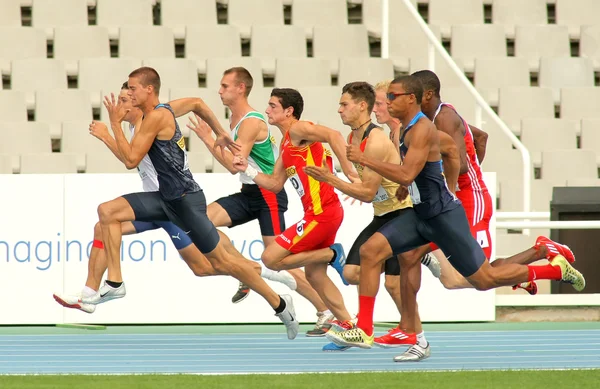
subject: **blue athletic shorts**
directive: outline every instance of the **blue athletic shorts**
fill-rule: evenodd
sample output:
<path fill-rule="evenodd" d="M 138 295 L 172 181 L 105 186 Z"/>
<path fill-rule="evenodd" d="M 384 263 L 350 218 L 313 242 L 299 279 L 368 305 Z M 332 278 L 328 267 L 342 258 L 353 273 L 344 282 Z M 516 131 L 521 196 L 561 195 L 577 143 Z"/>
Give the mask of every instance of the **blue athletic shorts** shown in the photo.
<path fill-rule="evenodd" d="M 185 248 L 192 244 L 192 241 L 188 235 L 180 228 L 171 222 L 152 222 L 136 221 L 132 221 L 132 222 L 137 233 L 139 233 L 160 228 L 164 229 L 169 235 L 173 243 L 177 250 L 180 250 Z"/>

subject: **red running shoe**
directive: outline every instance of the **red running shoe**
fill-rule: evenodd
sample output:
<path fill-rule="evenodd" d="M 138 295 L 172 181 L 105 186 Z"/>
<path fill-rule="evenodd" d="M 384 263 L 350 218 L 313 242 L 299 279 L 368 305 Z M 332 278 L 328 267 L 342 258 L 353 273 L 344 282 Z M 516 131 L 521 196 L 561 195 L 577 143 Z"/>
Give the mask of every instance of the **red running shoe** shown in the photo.
<path fill-rule="evenodd" d="M 512 287 L 513 290 L 516 290 L 520 288 L 525 290 L 526 291 L 531 295 L 536 295 L 538 291 L 537 285 L 534 280 L 530 282 L 524 282 L 519 284 Z"/>
<path fill-rule="evenodd" d="M 546 259 L 550 260 L 554 259 L 557 255 L 561 255 L 565 257 L 569 263 L 573 263 L 575 260 L 574 254 L 568 246 L 555 242 L 548 238 L 543 236 L 539 236 L 536 241 L 534 248 L 538 251 L 541 246 L 545 246 L 548 252 Z"/>
<path fill-rule="evenodd" d="M 398 327 L 390 329 L 387 334 L 375 338 L 374 341 L 375 345 L 385 348 L 391 348 L 404 346 L 409 345 L 413 345 L 417 343 L 416 333 L 412 333 L 410 334 L 406 333 Z"/>

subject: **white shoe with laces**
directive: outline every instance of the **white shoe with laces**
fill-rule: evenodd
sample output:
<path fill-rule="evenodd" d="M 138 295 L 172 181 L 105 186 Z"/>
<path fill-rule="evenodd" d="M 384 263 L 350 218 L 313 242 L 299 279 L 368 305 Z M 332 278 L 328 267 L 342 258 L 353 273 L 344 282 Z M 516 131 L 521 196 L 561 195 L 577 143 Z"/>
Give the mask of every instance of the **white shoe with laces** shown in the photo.
<path fill-rule="evenodd" d="M 394 357 L 394 362 L 417 362 L 425 359 L 431 356 L 431 348 L 429 343 L 426 344 L 428 345 L 424 348 L 417 344 L 413 345 L 409 348 L 402 354 Z"/>

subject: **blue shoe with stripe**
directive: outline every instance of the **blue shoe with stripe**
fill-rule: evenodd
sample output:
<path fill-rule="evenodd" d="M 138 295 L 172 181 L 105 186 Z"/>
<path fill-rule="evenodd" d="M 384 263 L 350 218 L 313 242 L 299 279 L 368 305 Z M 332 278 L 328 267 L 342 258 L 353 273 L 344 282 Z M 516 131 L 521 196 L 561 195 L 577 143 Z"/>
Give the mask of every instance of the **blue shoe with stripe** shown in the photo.
<path fill-rule="evenodd" d="M 336 253 L 336 257 L 334 259 L 330 264 L 338 273 L 340 276 L 344 285 L 350 285 L 345 279 L 343 275 L 343 269 L 346 262 L 346 257 L 345 252 L 343 247 L 341 243 L 336 243 L 329 247 Z"/>

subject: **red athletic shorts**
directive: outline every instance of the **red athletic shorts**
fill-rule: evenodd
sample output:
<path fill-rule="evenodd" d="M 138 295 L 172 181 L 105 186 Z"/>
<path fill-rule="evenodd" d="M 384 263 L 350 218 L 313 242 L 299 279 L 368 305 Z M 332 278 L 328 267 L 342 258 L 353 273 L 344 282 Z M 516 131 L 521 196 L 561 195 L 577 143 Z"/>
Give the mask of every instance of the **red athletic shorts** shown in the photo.
<path fill-rule="evenodd" d="M 276 242 L 285 249 L 293 253 L 315 250 L 328 247 L 335 243 L 336 234 L 342 222 L 344 213 L 340 203 L 333 205 L 317 216 L 313 215 L 305 215 L 302 220 L 287 229 L 276 238 Z"/>
<path fill-rule="evenodd" d="M 458 191 L 457 196 L 462 203 L 470 226 L 473 237 L 477 240 L 484 252 L 487 259 L 490 259 L 492 251 L 492 244 L 491 235 L 489 229 L 490 220 L 493 213 L 493 206 L 492 199 L 489 193 L 482 194 L 481 192 L 465 191 Z M 430 243 L 432 250 L 439 249 L 434 243 Z"/>

